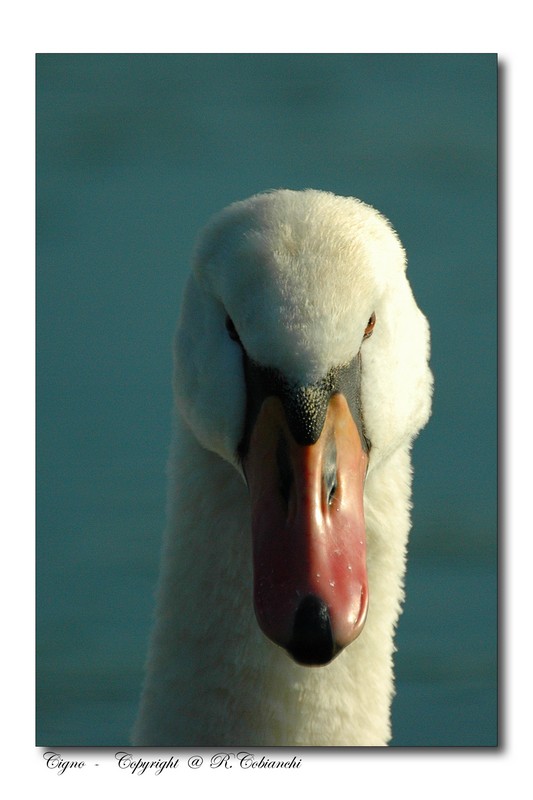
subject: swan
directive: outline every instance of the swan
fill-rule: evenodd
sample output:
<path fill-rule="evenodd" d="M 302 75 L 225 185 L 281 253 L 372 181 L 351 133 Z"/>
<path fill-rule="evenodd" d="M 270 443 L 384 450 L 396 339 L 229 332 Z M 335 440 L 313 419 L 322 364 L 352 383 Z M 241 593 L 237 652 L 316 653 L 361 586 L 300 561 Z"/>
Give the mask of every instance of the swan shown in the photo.
<path fill-rule="evenodd" d="M 391 739 L 390 710 L 394 689 L 393 669 L 394 631 L 401 610 L 410 516 L 412 440 L 430 417 L 432 377 L 429 365 L 429 326 L 416 304 L 406 276 L 406 257 L 398 236 L 384 216 L 360 200 L 323 191 L 282 189 L 264 192 L 228 206 L 209 222 L 199 238 L 186 286 L 175 340 L 173 436 L 169 459 L 167 525 L 163 546 L 155 618 L 133 744 L 139 746 L 386 746 Z"/>

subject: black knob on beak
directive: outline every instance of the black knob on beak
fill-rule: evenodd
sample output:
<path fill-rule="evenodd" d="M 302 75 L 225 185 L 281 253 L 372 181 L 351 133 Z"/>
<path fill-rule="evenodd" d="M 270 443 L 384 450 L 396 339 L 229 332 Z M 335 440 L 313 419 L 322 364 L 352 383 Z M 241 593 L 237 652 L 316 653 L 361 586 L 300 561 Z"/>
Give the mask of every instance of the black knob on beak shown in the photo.
<path fill-rule="evenodd" d="M 294 621 L 292 638 L 287 649 L 296 662 L 305 665 L 323 665 L 332 660 L 338 651 L 333 639 L 329 611 L 324 601 L 316 595 L 310 594 L 301 601 L 296 613 Z"/>

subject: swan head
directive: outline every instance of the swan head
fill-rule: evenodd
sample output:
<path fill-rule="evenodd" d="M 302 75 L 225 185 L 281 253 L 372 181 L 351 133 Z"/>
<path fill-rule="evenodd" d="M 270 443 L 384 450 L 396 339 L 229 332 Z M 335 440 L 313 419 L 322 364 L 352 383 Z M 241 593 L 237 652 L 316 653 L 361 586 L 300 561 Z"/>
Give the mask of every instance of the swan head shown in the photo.
<path fill-rule="evenodd" d="M 253 553 L 255 613 L 262 631 L 301 664 L 326 664 L 359 635 L 365 623 L 369 592 L 366 567 L 364 492 L 366 475 L 400 446 L 409 442 L 428 419 L 430 409 L 429 334 L 426 320 L 416 306 L 405 273 L 405 255 L 399 239 L 384 217 L 360 201 L 323 192 L 282 190 L 261 194 L 234 204 L 215 216 L 201 235 L 186 289 L 175 345 L 175 394 L 180 411 L 201 445 L 226 459 L 241 473 L 249 489 Z"/>

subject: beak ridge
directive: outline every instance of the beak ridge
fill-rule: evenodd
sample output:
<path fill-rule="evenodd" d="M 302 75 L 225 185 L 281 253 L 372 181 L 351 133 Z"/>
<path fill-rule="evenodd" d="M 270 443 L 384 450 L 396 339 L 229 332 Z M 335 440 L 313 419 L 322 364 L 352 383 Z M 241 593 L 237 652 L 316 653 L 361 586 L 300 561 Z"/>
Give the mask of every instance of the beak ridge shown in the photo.
<path fill-rule="evenodd" d="M 249 450 L 243 462 L 251 497 L 254 564 L 254 606 L 259 625 L 268 637 L 287 650 L 298 663 L 318 665 L 328 663 L 361 632 L 366 617 L 368 593 L 366 570 L 366 548 L 363 507 L 363 491 L 368 457 L 345 397 L 338 392 L 330 398 L 322 431 L 314 444 L 299 445 L 292 435 L 282 403 L 277 397 L 268 397 L 263 403 L 251 434 Z"/>

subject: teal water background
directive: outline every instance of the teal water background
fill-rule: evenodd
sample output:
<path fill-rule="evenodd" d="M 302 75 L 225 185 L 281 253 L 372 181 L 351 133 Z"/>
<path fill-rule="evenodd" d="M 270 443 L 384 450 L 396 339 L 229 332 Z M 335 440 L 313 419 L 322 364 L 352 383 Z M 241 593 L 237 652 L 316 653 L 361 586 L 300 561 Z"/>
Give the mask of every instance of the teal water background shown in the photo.
<path fill-rule="evenodd" d="M 414 505 L 405 608 L 397 633 L 397 695 L 393 708 L 394 746 L 489 746 L 497 744 L 497 58 L 491 54 L 365 55 L 343 54 L 117 55 L 41 54 L 37 64 L 37 744 L 60 746 L 127 745 L 140 691 L 164 519 L 166 458 L 170 432 L 171 341 L 195 235 L 211 214 L 233 201 L 268 188 L 320 188 L 358 197 L 380 209 L 393 222 L 406 248 L 413 292 L 431 323 L 435 392 L 433 418 L 414 446 Z"/>

